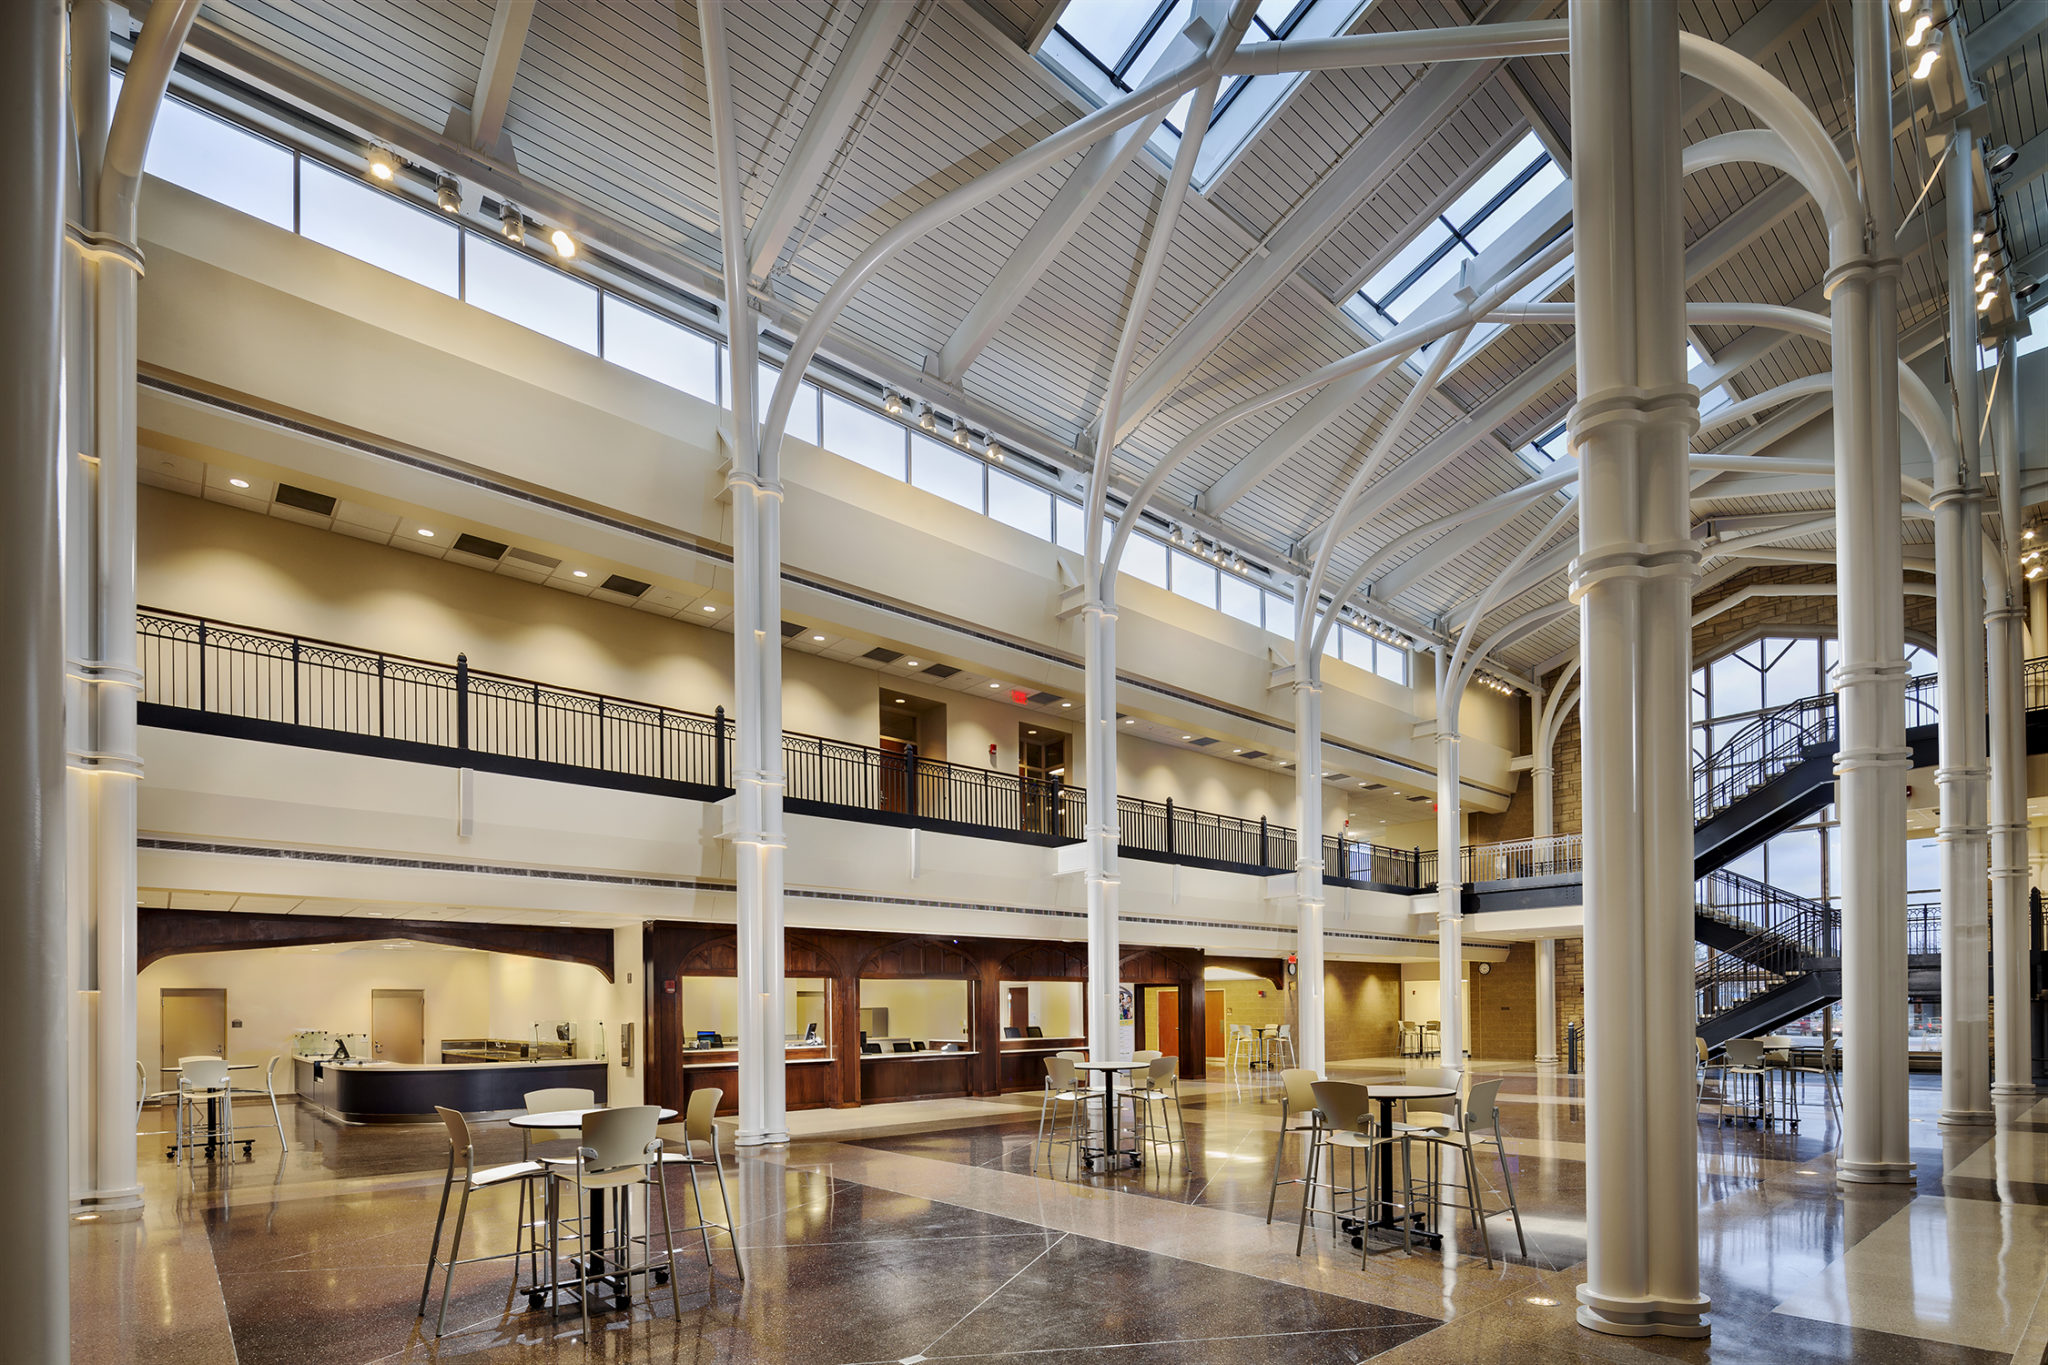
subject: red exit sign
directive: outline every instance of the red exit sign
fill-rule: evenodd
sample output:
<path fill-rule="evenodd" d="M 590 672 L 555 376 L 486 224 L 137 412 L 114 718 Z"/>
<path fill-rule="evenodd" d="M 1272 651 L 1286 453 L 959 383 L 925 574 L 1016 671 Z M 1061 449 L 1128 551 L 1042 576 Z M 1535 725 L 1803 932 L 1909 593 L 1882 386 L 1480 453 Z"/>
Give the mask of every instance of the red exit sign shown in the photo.
<path fill-rule="evenodd" d="M 1027 704 L 1031 695 L 1027 690 L 1012 688 L 1009 693 L 1010 699 L 1015 703 L 1021 705 Z"/>

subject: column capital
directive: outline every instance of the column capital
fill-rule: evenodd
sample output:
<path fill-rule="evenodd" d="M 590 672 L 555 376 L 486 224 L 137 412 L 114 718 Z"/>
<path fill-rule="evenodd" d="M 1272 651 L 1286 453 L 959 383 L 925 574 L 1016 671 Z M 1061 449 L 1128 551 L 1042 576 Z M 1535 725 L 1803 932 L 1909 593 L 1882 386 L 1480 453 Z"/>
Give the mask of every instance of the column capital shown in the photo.
<path fill-rule="evenodd" d="M 86 229 L 74 221 L 66 220 L 64 234 L 65 242 L 83 259 L 99 263 L 125 266 L 140 278 L 145 272 L 144 256 L 138 247 L 115 234 Z"/>

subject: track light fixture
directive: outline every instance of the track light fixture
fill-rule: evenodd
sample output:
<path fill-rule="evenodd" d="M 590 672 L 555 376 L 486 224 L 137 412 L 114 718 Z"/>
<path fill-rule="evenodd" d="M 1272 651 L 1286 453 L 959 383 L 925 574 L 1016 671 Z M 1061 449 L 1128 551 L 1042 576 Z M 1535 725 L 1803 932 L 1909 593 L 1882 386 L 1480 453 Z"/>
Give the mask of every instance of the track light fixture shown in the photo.
<path fill-rule="evenodd" d="M 567 231 L 557 227 L 549 235 L 550 244 L 560 258 L 567 259 L 573 258 L 577 253 L 577 244 Z"/>
<path fill-rule="evenodd" d="M 396 156 L 389 150 L 381 146 L 371 148 L 367 156 L 369 174 L 375 180 L 388 184 L 395 180 L 399 165 Z"/>
<path fill-rule="evenodd" d="M 1977 311 L 1981 313 L 1988 312 L 1995 301 L 1996 295 L 1992 292 L 1986 292 L 1980 296 L 1977 302 Z"/>
<path fill-rule="evenodd" d="M 2001 144 L 1990 151 L 1986 158 L 1987 169 L 1994 174 L 2003 172 L 2011 168 L 2018 159 L 2018 151 L 2009 144 Z"/>
<path fill-rule="evenodd" d="M 1920 46 L 1934 26 L 1934 18 L 1930 8 L 1923 7 L 1914 18 L 1905 40 L 1906 46 L 1916 48 Z"/>
<path fill-rule="evenodd" d="M 989 437 L 987 444 L 987 456 L 990 461 L 997 464 L 1002 464 L 1006 462 L 1006 452 L 996 439 Z"/>
<path fill-rule="evenodd" d="M 971 442 L 971 434 L 965 426 L 956 424 L 953 430 L 952 439 L 957 448 L 965 449 L 969 447 Z"/>
<path fill-rule="evenodd" d="M 500 205 L 500 231 L 505 240 L 514 245 L 523 245 L 525 236 L 523 215 L 516 205 L 505 203 Z"/>
<path fill-rule="evenodd" d="M 1911 73 L 1913 79 L 1924 80 L 1930 76 L 1940 58 L 1939 48 L 1930 47 L 1923 53 Z"/>
<path fill-rule="evenodd" d="M 460 213 L 462 208 L 460 187 L 458 181 L 451 175 L 443 173 L 437 177 L 437 205 L 444 212 L 452 215 Z"/>
<path fill-rule="evenodd" d="M 928 404 L 921 408 L 918 418 L 918 424 L 921 429 L 928 432 L 934 431 L 936 426 L 935 414 Z"/>
<path fill-rule="evenodd" d="M 884 410 L 888 415 L 895 416 L 900 415 L 903 409 L 902 399 L 893 391 L 885 391 L 883 405 Z"/>
<path fill-rule="evenodd" d="M 1912 9 L 1917 0 L 1898 0 L 1897 7 L 1899 13 L 1904 14 L 1909 13 Z"/>
<path fill-rule="evenodd" d="M 1182 546 L 1186 543 L 1184 533 L 1180 526 L 1175 525 L 1170 529 L 1169 542 L 1176 547 Z"/>

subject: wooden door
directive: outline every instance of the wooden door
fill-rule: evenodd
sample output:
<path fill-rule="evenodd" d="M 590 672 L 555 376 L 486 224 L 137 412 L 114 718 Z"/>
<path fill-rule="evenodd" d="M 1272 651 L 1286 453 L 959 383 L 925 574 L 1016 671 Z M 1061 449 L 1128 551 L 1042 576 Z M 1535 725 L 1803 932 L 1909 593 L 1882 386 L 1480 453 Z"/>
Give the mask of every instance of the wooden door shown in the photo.
<path fill-rule="evenodd" d="M 884 812 L 911 814 L 911 778 L 910 769 L 912 746 L 902 740 L 884 736 L 879 741 L 879 808 Z"/>
<path fill-rule="evenodd" d="M 1009 1036 L 1020 1038 L 1027 1036 L 1029 1017 L 1029 988 L 1013 986 L 1008 989 L 1008 994 L 1006 1026 L 1015 1032 Z"/>
<path fill-rule="evenodd" d="M 1219 989 L 1209 989 L 1205 994 L 1206 1057 L 1221 1059 L 1227 1057 L 1224 1027 L 1225 993 Z"/>
<path fill-rule="evenodd" d="M 1180 1054 L 1180 994 L 1178 988 L 1162 988 L 1154 991 L 1157 1026 L 1157 1035 L 1150 1047 L 1167 1057 L 1178 1058 Z"/>
<path fill-rule="evenodd" d="M 402 1064 L 420 1064 L 424 1059 L 424 1013 L 423 990 L 372 990 L 371 1015 L 372 1058 L 376 1060 Z"/>
<path fill-rule="evenodd" d="M 224 988 L 169 988 L 160 993 L 160 1062 L 165 1069 L 176 1068 L 182 1056 L 226 1057 L 227 1012 Z M 175 1085 L 175 1072 L 164 1075 L 164 1083 L 151 1089 L 168 1089 Z"/>

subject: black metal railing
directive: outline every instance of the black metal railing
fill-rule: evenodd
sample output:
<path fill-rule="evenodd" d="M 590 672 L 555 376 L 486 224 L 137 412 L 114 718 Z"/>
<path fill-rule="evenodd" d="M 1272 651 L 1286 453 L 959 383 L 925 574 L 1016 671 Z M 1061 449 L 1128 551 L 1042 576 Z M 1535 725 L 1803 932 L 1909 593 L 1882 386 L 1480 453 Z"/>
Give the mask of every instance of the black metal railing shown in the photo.
<path fill-rule="evenodd" d="M 1399 849 L 1327 835 L 1324 841 L 1325 878 L 1352 884 L 1420 890 L 1432 889 L 1437 883 L 1437 856 L 1435 850 Z"/>
<path fill-rule="evenodd" d="M 1264 818 L 1250 819 L 1183 807 L 1171 800 L 1152 801 L 1130 796 L 1118 797 L 1119 843 L 1123 851 L 1157 855 L 1189 863 L 1268 872 L 1291 869 L 1296 857 L 1295 830 Z"/>
<path fill-rule="evenodd" d="M 1758 716 L 1717 747 L 1694 770 L 1696 821 L 1705 821 L 1801 762 L 1812 747 L 1832 742 L 1838 735 L 1837 699 L 1832 695 L 1805 698 Z M 1905 720 L 1907 729 L 1938 723 L 1937 675 L 1930 674 L 1908 680 L 1905 695 Z M 2048 702 L 2048 677 L 2041 678 L 2044 702 Z"/>
<path fill-rule="evenodd" d="M 1909 904 L 1907 911 L 1907 952 L 1913 955 L 1939 954 L 1942 950 L 1941 938 L 1942 912 L 1939 902 Z"/>
<path fill-rule="evenodd" d="M 886 749 L 808 735 L 784 734 L 785 795 L 792 802 L 859 811 L 913 823 L 1025 834 L 1067 843 L 1082 838 L 1085 816 L 1085 792 L 1055 779 L 1040 779 L 919 756 L 912 747 Z"/>
<path fill-rule="evenodd" d="M 1799 953 L 1810 956 L 1836 956 L 1839 951 L 1839 913 L 1826 905 L 1722 868 L 1699 880 L 1696 891 L 1697 911 L 1763 938 L 1772 938 Z"/>
<path fill-rule="evenodd" d="M 398 746 L 424 746 L 517 763 L 573 768 L 715 789 L 726 788 L 732 727 L 721 710 L 708 715 L 554 686 L 471 668 L 463 655 L 452 665 L 149 609 L 137 615 L 144 704 L 259 724 L 291 725 Z"/>

